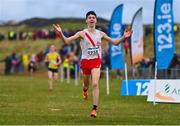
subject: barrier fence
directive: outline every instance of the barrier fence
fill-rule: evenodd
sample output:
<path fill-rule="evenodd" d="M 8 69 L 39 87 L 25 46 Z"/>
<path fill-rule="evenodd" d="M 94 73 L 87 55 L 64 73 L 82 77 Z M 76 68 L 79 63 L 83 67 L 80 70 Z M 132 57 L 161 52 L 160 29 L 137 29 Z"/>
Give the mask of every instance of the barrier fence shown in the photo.
<path fill-rule="evenodd" d="M 129 67 L 127 66 L 125 70 L 110 70 L 109 67 L 106 67 L 106 69 L 102 70 L 101 73 L 102 76 L 100 77 L 106 79 L 106 83 L 109 83 L 109 79 L 112 78 L 117 78 L 126 80 L 131 79 L 154 79 L 155 75 L 155 69 L 153 68 L 147 68 Z M 80 66 L 76 65 L 75 66 L 74 76 L 70 75 L 70 69 L 68 68 L 64 70 L 61 66 L 60 69 L 60 76 L 61 82 L 66 81 L 68 83 L 70 83 L 70 79 L 73 78 L 75 85 L 77 85 L 79 80 L 80 80 L 81 76 L 81 72 L 78 67 Z M 157 79 L 180 79 L 180 66 L 175 66 L 177 67 L 165 70 L 157 70 Z"/>
<path fill-rule="evenodd" d="M 130 74 L 131 72 L 132 77 L 131 75 L 132 79 L 154 79 L 154 73 L 155 69 L 153 68 L 128 68 L 130 69 L 129 72 Z M 174 68 L 161 70 L 157 70 L 157 79 L 180 79 L 180 67 L 178 67 Z"/>

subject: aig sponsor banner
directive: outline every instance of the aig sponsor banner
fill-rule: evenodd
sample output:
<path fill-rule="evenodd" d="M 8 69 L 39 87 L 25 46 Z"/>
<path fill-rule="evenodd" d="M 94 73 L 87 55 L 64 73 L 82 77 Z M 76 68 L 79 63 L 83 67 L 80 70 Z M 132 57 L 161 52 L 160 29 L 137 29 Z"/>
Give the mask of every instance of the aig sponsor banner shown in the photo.
<path fill-rule="evenodd" d="M 111 18 L 111 22 L 109 26 L 109 36 L 114 39 L 120 38 L 122 35 L 122 16 L 123 6 L 122 4 L 115 8 L 115 9 L 113 13 Z M 110 49 L 109 47 L 110 55 L 110 65 L 111 69 L 124 69 L 124 57 L 123 53 L 122 44 L 118 45 L 118 46 L 110 44 Z"/>
<path fill-rule="evenodd" d="M 156 0 L 155 2 L 154 19 L 154 37 L 155 51 L 155 55 L 157 63 L 157 68 L 160 69 L 167 69 L 169 66 L 173 57 L 175 50 L 174 29 L 173 31 L 174 21 L 173 12 L 172 1 L 174 0 Z"/>
<path fill-rule="evenodd" d="M 132 21 L 131 25 L 132 27 L 133 33 L 131 37 L 131 58 L 132 64 L 136 64 L 137 63 L 143 59 L 143 51 L 144 53 L 143 48 L 143 28 L 142 13 L 142 8 L 140 8 L 135 14 Z"/>
<path fill-rule="evenodd" d="M 156 80 L 151 80 L 149 85 L 149 89 L 147 90 L 149 90 L 147 102 L 148 101 L 154 102 L 152 101 L 159 102 L 165 102 L 176 103 L 180 103 L 180 80 L 158 80 L 154 81 Z"/>
<path fill-rule="evenodd" d="M 128 80 L 128 87 L 126 87 L 127 83 L 126 85 L 126 80 L 124 80 L 122 81 L 121 90 L 121 94 L 119 95 L 124 96 L 126 96 L 127 94 L 127 89 L 128 91 L 128 95 L 130 96 L 144 96 L 148 95 L 148 86 L 150 82 L 150 80 Z"/>

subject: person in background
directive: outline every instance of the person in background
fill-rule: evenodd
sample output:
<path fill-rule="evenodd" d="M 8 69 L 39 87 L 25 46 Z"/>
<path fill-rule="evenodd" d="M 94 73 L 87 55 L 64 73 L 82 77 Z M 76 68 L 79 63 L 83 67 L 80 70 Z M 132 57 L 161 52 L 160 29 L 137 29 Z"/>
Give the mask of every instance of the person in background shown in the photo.
<path fill-rule="evenodd" d="M 37 58 L 35 54 L 32 54 L 30 58 L 28 66 L 29 78 L 32 79 L 33 73 L 37 68 L 37 63 L 36 65 L 37 59 Z"/>
<path fill-rule="evenodd" d="M 50 49 L 49 54 L 48 52 L 45 58 L 45 63 L 48 64 L 48 87 L 49 91 L 52 91 L 53 89 L 53 81 L 58 79 L 58 67 L 60 66 L 61 60 L 60 56 L 57 52 L 57 50 L 56 45 L 52 44 L 50 47 Z"/>

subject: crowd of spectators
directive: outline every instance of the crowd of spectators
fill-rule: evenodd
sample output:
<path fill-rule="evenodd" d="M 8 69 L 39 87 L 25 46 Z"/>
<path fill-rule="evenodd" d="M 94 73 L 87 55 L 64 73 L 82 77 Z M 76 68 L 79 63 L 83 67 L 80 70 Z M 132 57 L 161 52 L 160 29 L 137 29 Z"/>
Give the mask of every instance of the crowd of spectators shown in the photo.
<path fill-rule="evenodd" d="M 43 30 L 35 31 L 26 31 L 28 32 L 23 31 L 17 32 L 13 31 L 9 31 L 7 35 L 2 35 L 4 34 L 0 33 L 0 41 L 2 41 L 6 39 L 7 40 L 13 41 L 18 40 L 30 40 L 45 39 L 56 39 L 58 37 L 54 30 L 53 30 L 41 29 Z M 64 35 L 69 36 L 73 35 L 76 31 L 77 30 L 69 30 L 67 31 L 68 30 L 64 31 Z"/>
<path fill-rule="evenodd" d="M 35 63 L 35 67 L 36 66 L 34 70 L 37 70 L 44 66 L 44 58 L 45 56 L 48 52 L 48 48 L 47 48 L 42 51 L 40 51 L 35 54 L 25 54 L 23 53 L 18 55 L 14 52 L 3 59 L 0 59 L 0 60 L 5 62 L 5 68 L 4 73 L 7 74 L 22 73 L 26 70 L 29 70 L 28 67 L 32 62 Z M 79 42 L 75 42 L 72 44 L 68 45 L 64 45 L 59 49 L 59 53 L 61 56 L 63 63 L 62 61 L 62 66 L 65 72 L 67 71 L 67 68 L 70 68 L 70 72 L 72 77 L 74 77 L 75 67 L 75 65 L 78 65 L 78 69 L 79 67 L 80 52 Z M 55 39 L 60 36 L 58 36 L 55 32 L 56 31 L 52 30 L 42 29 L 42 30 L 31 32 L 30 31 L 26 32 L 20 32 L 10 31 L 7 36 L 4 35 L 0 33 L 0 41 L 7 39 L 11 41 L 20 40 L 25 40 L 50 39 Z M 155 61 L 154 58 L 146 59 L 144 58 L 140 63 L 136 65 L 138 70 L 139 69 L 150 68 L 154 68 Z M 109 57 L 109 53 L 107 49 L 104 49 L 102 53 L 102 69 L 105 70 L 105 67 L 110 65 Z M 173 68 L 178 65 L 178 67 L 180 62 L 179 59 L 180 55 L 176 54 L 175 55 L 169 68 Z M 64 30 L 64 35 L 68 37 L 73 35 L 74 34 L 80 30 L 73 30 L 69 29 L 71 30 Z M 129 55 L 129 45 L 128 41 L 126 41 L 122 44 L 124 44 L 124 48 L 125 54 Z M 105 28 L 99 27 L 101 30 L 107 33 L 107 29 Z M 150 28 L 147 28 L 145 34 L 149 34 L 150 32 Z"/>
<path fill-rule="evenodd" d="M 0 31 L 0 41 L 7 40 L 11 41 L 20 40 L 30 40 L 45 39 L 55 39 L 59 37 L 54 30 L 55 29 L 49 29 L 51 30 L 45 29 L 40 29 L 42 30 L 34 31 L 22 31 L 18 32 L 14 31 L 9 31 L 8 34 L 2 34 Z M 66 29 L 63 31 L 64 35 L 68 37 L 73 35 L 78 31 L 81 29 L 73 30 L 75 29 Z M 98 26 L 97 28 L 102 30 L 103 31 L 107 33 L 107 29 L 103 27 Z"/>

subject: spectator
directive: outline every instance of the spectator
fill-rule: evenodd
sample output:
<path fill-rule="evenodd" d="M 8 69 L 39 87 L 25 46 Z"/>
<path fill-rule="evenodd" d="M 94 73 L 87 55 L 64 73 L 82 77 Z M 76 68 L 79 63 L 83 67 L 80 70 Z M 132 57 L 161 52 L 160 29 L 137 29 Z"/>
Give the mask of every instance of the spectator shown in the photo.
<path fill-rule="evenodd" d="M 4 35 L 0 33 L 0 41 L 1 41 L 5 39 Z"/>
<path fill-rule="evenodd" d="M 25 69 L 27 70 L 29 61 L 29 57 L 28 54 L 24 53 L 23 55 L 22 53 L 22 62 Z"/>
<path fill-rule="evenodd" d="M 13 54 L 12 52 L 11 59 L 12 66 L 11 68 L 11 72 L 13 75 L 16 71 L 18 60 L 18 58 L 15 52 Z"/>
<path fill-rule="evenodd" d="M 6 56 L 6 58 L 0 61 L 3 62 L 1 61 L 5 62 L 5 66 L 4 73 L 7 75 L 11 74 L 11 69 L 12 65 L 11 56 Z"/>
<path fill-rule="evenodd" d="M 29 59 L 28 70 L 30 79 L 32 79 L 33 72 L 37 69 L 37 67 L 36 63 L 37 59 L 35 54 L 32 54 L 30 60 Z"/>
<path fill-rule="evenodd" d="M 11 30 L 8 34 L 8 39 L 11 40 L 16 40 L 17 39 L 17 35 L 16 32 L 12 31 Z"/>

